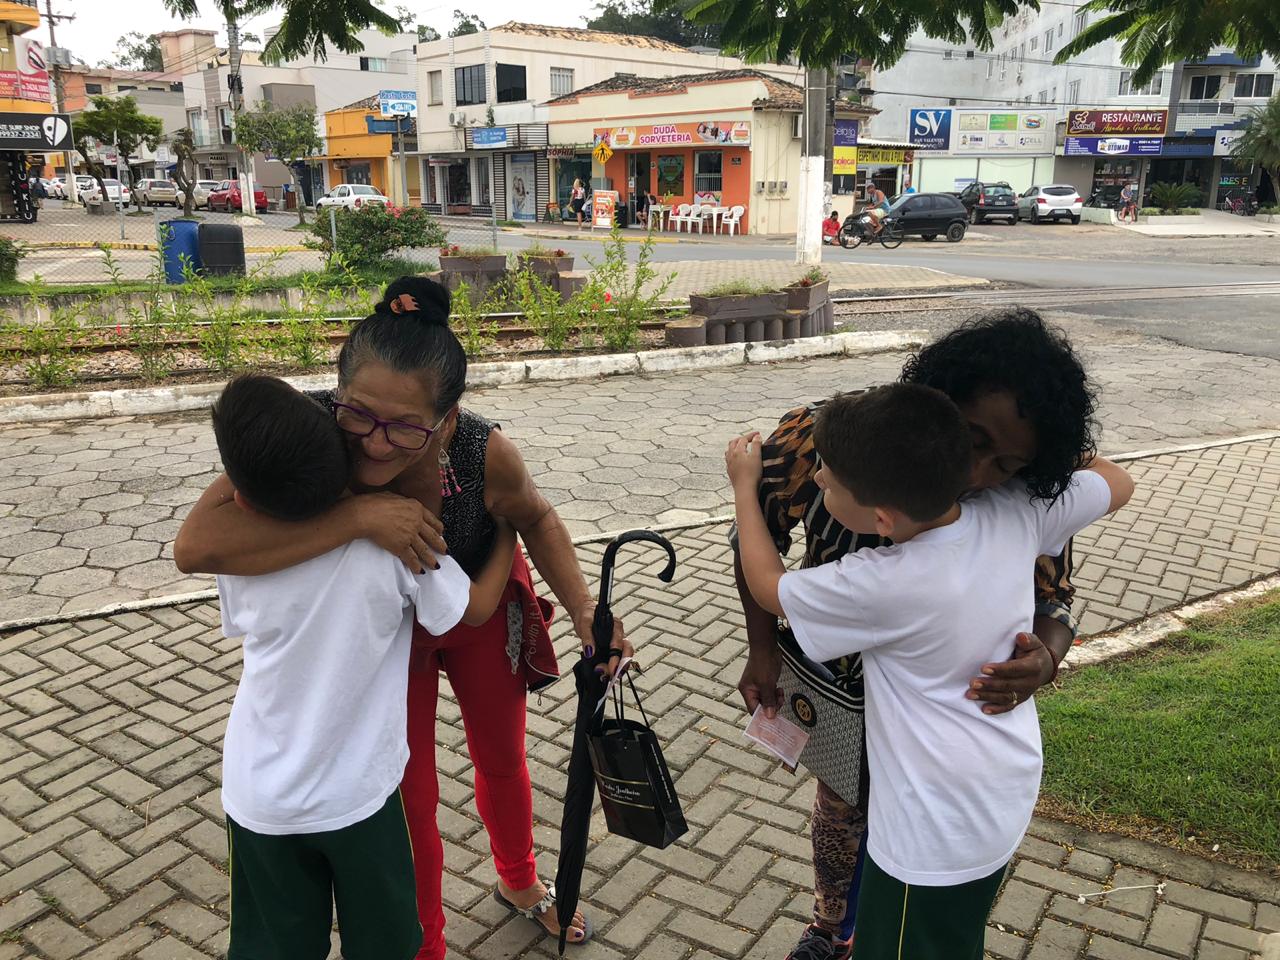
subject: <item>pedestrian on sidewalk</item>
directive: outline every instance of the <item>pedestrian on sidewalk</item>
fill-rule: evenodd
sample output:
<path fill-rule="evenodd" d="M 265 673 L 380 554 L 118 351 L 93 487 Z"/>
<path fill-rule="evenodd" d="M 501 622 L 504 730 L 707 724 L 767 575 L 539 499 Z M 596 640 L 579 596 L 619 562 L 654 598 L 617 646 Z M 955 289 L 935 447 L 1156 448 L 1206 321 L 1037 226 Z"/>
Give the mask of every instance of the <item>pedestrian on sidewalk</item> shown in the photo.
<path fill-rule="evenodd" d="M 1032 819 L 1043 763 L 1039 724 L 1033 703 L 1014 714 L 986 715 L 965 699 L 966 680 L 1009 649 L 1009 638 L 1031 630 L 1035 603 L 1025 570 L 1039 555 L 1057 553 L 1075 533 L 1128 503 L 1135 485 L 1124 469 L 1094 456 L 1052 500 L 1033 497 L 1025 482 L 1017 479 L 962 497 L 970 482 L 971 430 L 959 408 L 939 389 L 901 383 L 831 400 L 818 415 L 814 444 L 823 464 L 815 477 L 830 515 L 850 531 L 891 540 L 893 545 L 859 552 L 825 565 L 787 573 L 766 524 L 757 495 L 763 472 L 759 433 L 730 442 L 725 458 L 735 494 L 740 568 L 756 603 L 774 616 L 785 616 L 801 651 L 816 663 L 861 654 L 866 678 L 866 735 L 870 765 L 869 840 L 859 896 L 852 960 L 982 960 L 986 927 L 1002 878 Z"/>
<path fill-rule="evenodd" d="M 961 408 L 973 434 L 972 490 L 996 487 L 1018 476 L 1038 498 L 1051 499 L 1069 484 L 1072 471 L 1093 448 L 1094 390 L 1069 342 L 1031 310 L 1015 310 L 991 315 L 951 331 L 912 358 L 902 372 L 903 381 L 940 388 Z M 816 480 L 819 465 L 814 445 L 814 424 L 821 402 L 787 412 L 762 448 L 766 469 L 758 491 L 768 525 L 780 553 L 788 552 L 795 526 L 805 525 L 804 567 L 820 566 L 858 550 L 881 546 L 881 537 L 853 534 L 829 513 Z M 855 878 L 867 816 L 865 793 L 858 804 L 847 803 L 832 789 L 819 781 L 814 804 L 812 834 L 815 886 L 814 917 L 790 955 L 798 960 L 833 960 L 847 956 L 856 918 Z M 969 684 L 974 707 L 996 715 L 1016 709 L 1052 678 L 1073 640 L 1070 544 L 1057 557 L 1040 557 L 1033 567 L 1037 617 L 1025 638 L 1008 637 L 1012 658 L 987 665 Z M 734 570 L 744 611 L 750 652 L 738 686 L 749 714 L 760 704 L 772 715 L 780 707 L 778 619 L 755 603 L 738 567 Z M 826 665 L 839 685 L 858 697 L 863 694 L 861 659 L 856 655 Z"/>
<path fill-rule="evenodd" d="M 571 209 L 576 218 L 579 231 L 583 226 L 583 213 L 586 200 L 586 191 L 581 179 L 574 179 L 571 195 Z"/>
<path fill-rule="evenodd" d="M 1118 219 L 1123 223 L 1128 217 L 1133 223 L 1137 223 L 1138 211 L 1136 199 L 1136 184 L 1125 184 L 1120 195 L 1120 203 L 1121 207 Z"/>
<path fill-rule="evenodd" d="M 354 464 L 352 490 L 361 492 L 305 524 L 253 521 L 235 506 L 227 478 L 218 478 L 188 515 L 175 543 L 175 561 L 183 571 L 249 575 L 283 569 L 361 537 L 374 541 L 413 568 L 434 563 L 434 554 L 447 552 L 474 578 L 495 549 L 499 518 L 517 530 L 544 581 L 565 607 L 587 656 L 594 655 L 591 627 L 595 608 L 563 522 L 534 484 L 514 443 L 493 423 L 459 405 L 466 383 L 466 354 L 448 326 L 450 295 L 443 286 L 420 276 L 393 281 L 376 313 L 356 323 L 340 354 L 337 392 L 326 396 L 347 435 Z M 489 836 L 498 876 L 494 897 L 503 907 L 535 921 L 550 934 L 559 934 L 554 893 L 539 878 L 534 859 L 531 785 L 525 753 L 526 695 L 557 678 L 556 660 L 547 627 L 551 606 L 536 596 L 524 554 L 516 550 L 504 594 L 493 617 L 479 628 L 458 627 L 437 638 L 415 629 L 408 684 L 408 734 L 410 755 L 401 790 L 414 846 L 418 907 L 425 935 L 419 958 L 441 960 L 446 952 L 441 891 L 444 852 L 436 817 L 439 793 L 435 764 L 435 721 L 440 671 L 446 673 L 459 703 L 475 772 L 476 804 Z M 611 667 L 633 651 L 616 622 Z M 579 912 L 567 937 L 572 944 L 585 943 L 591 928 Z"/>
<path fill-rule="evenodd" d="M 413 886 L 413 854 L 399 787 L 409 754 L 405 711 L 412 626 L 443 635 L 461 622 L 479 626 L 491 617 L 505 588 L 516 538 L 507 525 L 475 584 L 451 556 L 415 577 L 393 556 L 367 540 L 355 540 L 276 572 L 217 578 L 223 629 L 228 638 L 244 637 L 244 665 L 224 737 L 221 802 L 227 818 L 231 904 L 229 957 L 265 960 L 321 960 L 330 953 L 331 918 L 336 907 L 344 958 L 410 960 L 421 947 L 422 933 Z M 344 497 L 352 466 L 343 433 L 325 408 L 277 378 L 245 374 L 229 383 L 212 409 L 218 452 L 234 488 L 234 502 L 251 520 L 307 523 Z"/>

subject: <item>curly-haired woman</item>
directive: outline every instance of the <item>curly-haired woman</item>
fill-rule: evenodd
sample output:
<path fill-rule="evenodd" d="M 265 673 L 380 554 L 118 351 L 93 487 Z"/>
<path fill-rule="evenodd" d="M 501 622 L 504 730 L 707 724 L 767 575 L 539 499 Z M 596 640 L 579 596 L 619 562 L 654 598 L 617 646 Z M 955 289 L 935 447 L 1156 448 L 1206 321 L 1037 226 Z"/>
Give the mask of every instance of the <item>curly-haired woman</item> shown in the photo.
<path fill-rule="evenodd" d="M 923 349 L 906 363 L 900 379 L 940 389 L 954 401 L 970 425 L 973 445 L 972 489 L 998 486 L 1017 476 L 1035 497 L 1052 501 L 1068 487 L 1074 470 L 1094 451 L 1095 391 L 1069 342 L 1031 310 L 1011 310 L 964 324 Z M 855 535 L 828 514 L 815 478 L 818 467 L 813 434 L 816 403 L 788 412 L 763 447 L 764 472 L 759 495 L 770 532 L 782 553 L 788 550 L 795 525 L 805 524 L 805 567 L 831 562 L 853 551 L 882 544 L 878 537 Z M 790 955 L 795 960 L 841 960 L 851 949 L 858 857 L 867 819 L 865 787 L 858 804 L 850 804 L 819 781 L 812 824 L 815 889 L 815 917 Z M 986 665 L 965 695 L 989 715 L 1013 710 L 1053 678 L 1073 639 L 1070 543 L 1060 556 L 1039 558 L 1034 572 L 1037 605 L 1034 634 L 1009 638 L 1010 660 Z M 750 654 L 738 686 L 749 712 L 762 705 L 771 715 L 780 706 L 778 620 L 755 604 L 735 560 L 735 571 L 746 620 Z M 838 683 L 861 695 L 861 662 L 857 655 L 827 665 Z"/>

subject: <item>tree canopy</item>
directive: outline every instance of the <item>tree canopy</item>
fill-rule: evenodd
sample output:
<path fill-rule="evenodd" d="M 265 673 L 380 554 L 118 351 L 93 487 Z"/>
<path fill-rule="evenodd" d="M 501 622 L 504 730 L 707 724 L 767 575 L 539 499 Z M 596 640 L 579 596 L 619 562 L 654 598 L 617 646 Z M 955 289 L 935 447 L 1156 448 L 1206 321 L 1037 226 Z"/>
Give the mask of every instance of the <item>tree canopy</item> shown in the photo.
<path fill-rule="evenodd" d="M 477 15 L 465 13 L 461 10 L 455 9 L 454 13 L 455 23 L 447 35 L 451 38 L 475 34 L 487 29 L 486 24 Z"/>
<path fill-rule="evenodd" d="M 1250 122 L 1236 141 L 1232 151 L 1232 157 L 1237 163 L 1256 164 L 1268 172 L 1276 189 L 1280 191 L 1280 96 L 1275 96 L 1265 105 L 1252 113 L 1249 118 Z"/>
<path fill-rule="evenodd" d="M 101 161 L 92 159 L 91 140 L 99 144 L 115 144 L 126 159 L 144 145 L 154 150 L 163 134 L 163 122 L 159 118 L 139 113 L 136 100 L 130 96 L 118 97 L 99 95 L 90 98 L 91 108 L 79 114 L 73 124 L 73 137 L 76 150 L 84 157 L 90 173 L 97 181 L 103 198 L 108 197 L 103 180 L 107 173 Z"/>
<path fill-rule="evenodd" d="M 631 35 L 650 36 L 687 47 L 696 46 L 719 47 L 721 29 L 718 23 L 695 23 L 686 17 L 682 8 L 674 5 L 664 9 L 655 9 L 654 0 L 607 0 L 596 5 L 597 15 L 586 19 L 586 26 L 591 29 Z"/>
<path fill-rule="evenodd" d="M 316 128 L 316 111 L 313 106 L 302 104 L 280 109 L 264 102 L 252 109 L 240 112 L 235 119 L 235 137 L 242 148 L 251 153 L 262 153 L 285 162 L 289 167 L 296 186 L 296 172 L 292 166 L 296 162 L 323 150 L 323 141 Z M 305 223 L 304 208 L 299 186 L 297 210 L 300 224 Z"/>
<path fill-rule="evenodd" d="M 109 68 L 138 71 L 159 72 L 163 70 L 163 60 L 158 35 L 154 34 L 144 36 L 141 32 L 131 31 L 118 39 L 113 57 L 100 62 L 99 66 Z"/>

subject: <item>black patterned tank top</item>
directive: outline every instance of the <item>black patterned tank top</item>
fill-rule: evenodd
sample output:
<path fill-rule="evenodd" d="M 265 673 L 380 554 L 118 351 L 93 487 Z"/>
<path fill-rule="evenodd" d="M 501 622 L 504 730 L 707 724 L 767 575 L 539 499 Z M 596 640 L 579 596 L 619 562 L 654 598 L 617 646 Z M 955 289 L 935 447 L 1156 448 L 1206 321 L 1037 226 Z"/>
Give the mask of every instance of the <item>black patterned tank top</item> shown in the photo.
<path fill-rule="evenodd" d="M 492 551 L 496 532 L 496 523 L 485 505 L 485 471 L 489 436 L 499 425 L 461 407 L 448 457 L 461 492 L 452 491 L 442 499 L 441 518 L 444 525 L 444 536 L 451 555 L 469 576 L 476 577 L 482 570 Z M 331 409 L 335 398 L 333 391 L 309 391 L 308 395 Z"/>

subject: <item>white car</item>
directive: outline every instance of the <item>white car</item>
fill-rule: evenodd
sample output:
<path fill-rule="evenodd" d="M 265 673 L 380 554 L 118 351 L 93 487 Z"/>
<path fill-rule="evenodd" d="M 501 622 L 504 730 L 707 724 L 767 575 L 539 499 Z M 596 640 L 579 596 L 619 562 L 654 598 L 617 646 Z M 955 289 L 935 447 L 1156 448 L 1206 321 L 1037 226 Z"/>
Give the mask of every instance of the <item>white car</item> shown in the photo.
<path fill-rule="evenodd" d="M 375 188 L 371 186 L 362 184 L 340 184 L 332 189 L 329 193 L 319 198 L 316 203 L 317 208 L 340 207 L 358 209 L 367 204 L 375 204 L 388 205 L 390 201 Z"/>
<path fill-rule="evenodd" d="M 196 180 L 193 189 L 193 205 L 194 209 L 208 208 L 208 195 L 219 187 L 221 181 L 213 180 Z M 178 205 L 183 205 L 185 201 L 185 192 L 179 187 L 176 192 Z"/>
<path fill-rule="evenodd" d="M 57 199 L 65 199 L 66 195 L 66 177 L 58 177 L 49 181 L 47 186 L 49 197 Z"/>
<path fill-rule="evenodd" d="M 104 183 L 107 193 L 107 201 L 117 207 L 128 205 L 132 198 L 129 187 L 124 185 L 117 179 L 104 179 Z M 86 206 L 90 205 L 97 206 L 102 203 L 101 192 L 96 182 L 89 177 L 89 185 L 81 197 L 81 202 Z"/>
<path fill-rule="evenodd" d="M 1017 198 L 1016 220 L 1024 219 L 1034 223 L 1050 220 L 1068 219 L 1074 224 L 1080 223 L 1083 200 L 1075 186 L 1062 184 L 1052 184 L 1041 186 L 1032 186 Z"/>

